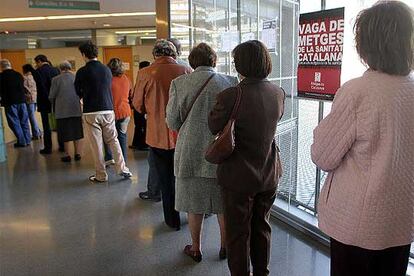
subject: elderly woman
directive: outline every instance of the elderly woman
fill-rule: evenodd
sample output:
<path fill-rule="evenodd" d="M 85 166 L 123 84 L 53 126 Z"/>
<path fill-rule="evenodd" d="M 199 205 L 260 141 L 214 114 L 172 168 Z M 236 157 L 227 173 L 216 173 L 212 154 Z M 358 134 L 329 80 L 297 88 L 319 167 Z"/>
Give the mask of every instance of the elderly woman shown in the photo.
<path fill-rule="evenodd" d="M 75 154 L 74 157 L 75 161 L 81 160 L 81 155 L 82 145 L 81 140 L 83 137 L 82 116 L 80 100 L 75 90 L 74 81 L 75 77 L 71 70 L 71 64 L 65 60 L 59 67 L 61 74 L 52 79 L 51 88 L 49 98 L 54 107 L 57 124 L 57 132 L 60 141 L 64 142 L 64 148 L 65 156 L 61 158 L 61 162 L 71 162 L 71 157 L 69 153 L 69 149 L 70 141 L 74 143 Z"/>
<path fill-rule="evenodd" d="M 278 167 L 277 148 L 274 140 L 277 124 L 283 114 L 285 94 L 281 88 L 266 79 L 271 72 L 272 64 L 271 59 L 266 47 L 260 41 L 252 40 L 238 45 L 233 51 L 235 67 L 242 80 L 237 87 L 232 87 L 218 94 L 215 106 L 209 116 L 209 127 L 212 133 L 216 134 L 223 130 L 229 120 L 237 99 L 241 99 L 238 112 L 235 116 L 235 147 L 232 155 L 218 166 L 217 174 L 218 184 L 223 188 L 225 224 L 226 228 L 228 263 L 232 275 L 245 276 L 250 275 L 250 255 L 253 268 L 253 275 L 269 275 L 268 264 L 270 257 L 270 251 L 271 229 L 268 221 L 271 207 L 276 197 L 276 189 L 280 174 Z"/>
<path fill-rule="evenodd" d="M 216 179 L 216 166 L 207 162 L 204 158 L 204 150 L 214 138 L 212 135 L 207 135 L 208 131 L 207 117 L 214 104 L 216 96 L 221 91 L 237 84 L 237 78 L 216 73 L 214 69 L 217 57 L 213 49 L 205 43 L 201 43 L 192 50 L 189 56 L 190 65 L 195 71 L 191 74 L 182 76 L 172 81 L 169 101 L 167 107 L 167 123 L 170 129 L 179 130 L 174 162 L 174 168 L 176 179 L 176 191 L 175 208 L 179 211 L 187 212 L 192 241 L 192 244 L 185 247 L 184 252 L 199 263 L 202 259 L 201 248 L 201 231 L 204 214 L 218 214 L 221 236 L 221 243 L 220 258 L 224 259 L 226 255 L 225 244 L 225 232 L 223 212 L 222 195 Z"/>
<path fill-rule="evenodd" d="M 131 109 L 129 101 L 131 92 L 131 83 L 127 76 L 124 74 L 124 70 L 122 61 L 118 58 L 112 58 L 107 65 L 110 69 L 113 77 L 112 80 L 112 93 L 115 116 L 115 124 L 120 145 L 125 162 L 126 162 L 127 158 L 127 132 L 128 126 L 130 119 L 131 113 Z M 113 159 L 112 154 L 108 146 L 105 143 L 105 161 L 114 164 L 115 162 Z"/>
<path fill-rule="evenodd" d="M 414 30 L 413 13 L 407 5 L 397 1 L 384 1 L 362 11 L 355 22 L 356 48 L 361 58 L 369 68 L 362 77 L 349 81 L 340 88 L 335 98 L 331 112 L 314 131 L 314 143 L 312 147 L 312 158 L 316 165 L 329 173 L 319 199 L 319 226 L 331 239 L 331 275 L 384 275 L 405 276 L 409 257 L 410 245 L 414 238 L 414 153 L 413 149 L 414 125 L 414 76 L 411 72 L 413 63 L 413 48 Z"/>

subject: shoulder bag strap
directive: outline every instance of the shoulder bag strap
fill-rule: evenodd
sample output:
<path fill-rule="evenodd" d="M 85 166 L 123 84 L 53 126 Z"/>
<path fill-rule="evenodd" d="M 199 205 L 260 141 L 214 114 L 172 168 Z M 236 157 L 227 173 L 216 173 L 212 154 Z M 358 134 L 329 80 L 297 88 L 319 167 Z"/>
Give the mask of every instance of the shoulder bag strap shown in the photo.
<path fill-rule="evenodd" d="M 230 117 L 230 120 L 235 120 L 238 114 L 239 109 L 241 101 L 242 93 L 242 89 L 240 85 L 240 84 L 236 86 L 237 88 L 236 100 Z"/>
<path fill-rule="evenodd" d="M 192 101 L 188 110 L 183 120 L 183 124 L 185 122 L 188 117 L 190 112 L 191 112 L 192 108 L 194 105 L 196 101 L 202 92 L 209 82 L 215 75 L 215 73 L 213 73 L 205 82 L 201 88 L 198 91 L 196 95 Z"/>

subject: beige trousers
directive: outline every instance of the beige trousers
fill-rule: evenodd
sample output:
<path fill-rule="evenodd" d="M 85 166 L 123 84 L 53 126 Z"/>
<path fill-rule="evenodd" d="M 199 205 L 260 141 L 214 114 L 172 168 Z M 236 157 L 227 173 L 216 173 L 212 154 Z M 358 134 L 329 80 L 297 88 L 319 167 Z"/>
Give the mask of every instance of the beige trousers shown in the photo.
<path fill-rule="evenodd" d="M 85 127 L 85 133 L 89 140 L 95 164 L 96 173 L 95 176 L 99 181 L 107 181 L 108 178 L 105 165 L 104 154 L 104 141 L 110 148 L 115 162 L 115 166 L 117 174 L 128 173 L 130 170 L 126 167 L 121 148 L 117 137 L 117 133 L 115 125 L 115 116 L 113 112 L 108 114 L 88 114 L 84 115 Z"/>

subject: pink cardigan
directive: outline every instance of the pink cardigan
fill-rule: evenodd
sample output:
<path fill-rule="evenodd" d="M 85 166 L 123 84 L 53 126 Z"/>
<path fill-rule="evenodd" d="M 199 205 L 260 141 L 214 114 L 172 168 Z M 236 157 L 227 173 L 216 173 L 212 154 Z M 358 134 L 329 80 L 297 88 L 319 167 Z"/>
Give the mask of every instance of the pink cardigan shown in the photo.
<path fill-rule="evenodd" d="M 349 81 L 340 88 L 333 104 L 331 112 L 314 131 L 314 143 L 311 149 L 313 162 L 320 168 L 329 172 L 327 179 L 321 192 L 318 207 L 320 229 L 331 237 L 343 243 L 373 250 L 380 250 L 391 247 L 410 244 L 414 239 L 414 73 L 407 76 L 394 76 L 369 70 L 362 77 Z"/>

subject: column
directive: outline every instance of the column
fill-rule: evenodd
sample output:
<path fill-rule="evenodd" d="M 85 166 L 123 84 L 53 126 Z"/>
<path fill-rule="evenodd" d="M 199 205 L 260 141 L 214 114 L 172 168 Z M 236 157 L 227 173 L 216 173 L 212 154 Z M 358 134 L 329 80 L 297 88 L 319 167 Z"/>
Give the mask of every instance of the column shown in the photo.
<path fill-rule="evenodd" d="M 158 39 L 163 38 L 165 39 L 170 37 L 169 18 L 170 12 L 169 7 L 170 9 L 170 1 L 168 0 L 156 0 L 156 23 L 157 37 Z"/>

